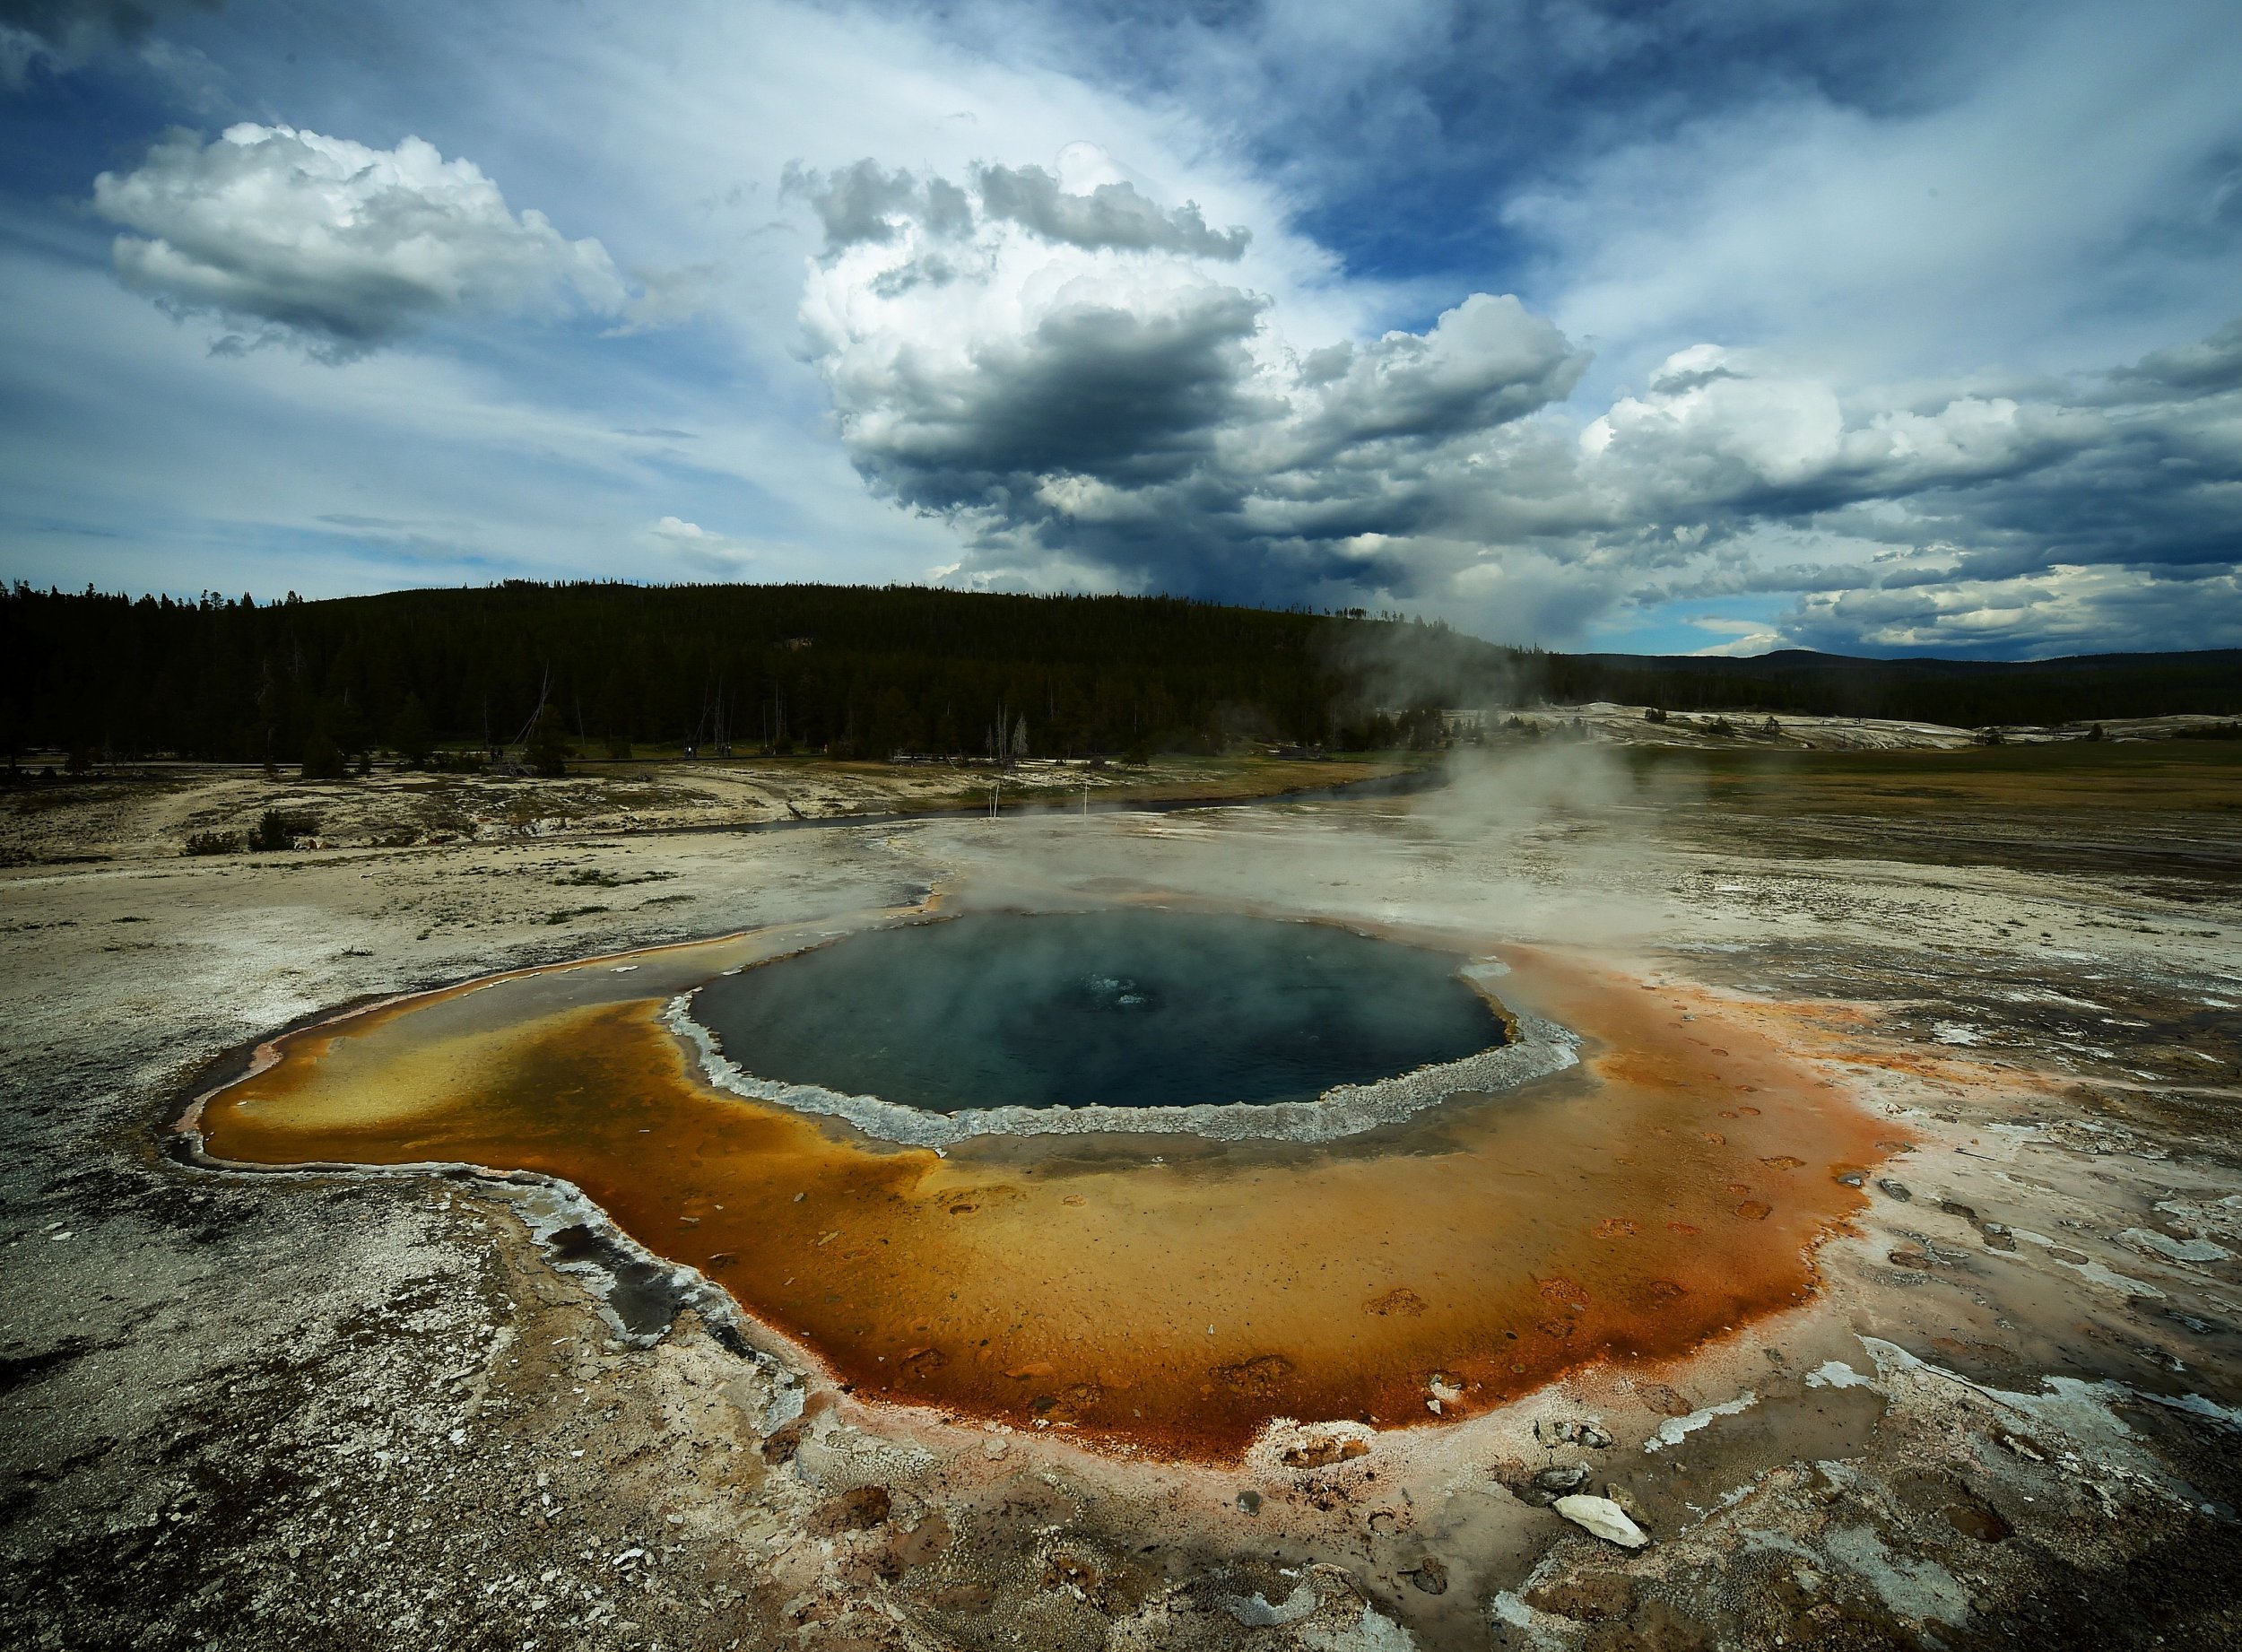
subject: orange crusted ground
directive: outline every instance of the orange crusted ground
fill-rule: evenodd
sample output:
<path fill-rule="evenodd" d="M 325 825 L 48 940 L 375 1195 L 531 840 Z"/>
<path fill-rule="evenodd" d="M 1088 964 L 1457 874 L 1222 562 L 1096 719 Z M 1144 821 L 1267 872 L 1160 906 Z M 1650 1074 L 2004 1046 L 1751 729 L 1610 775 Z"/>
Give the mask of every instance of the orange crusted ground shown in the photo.
<path fill-rule="evenodd" d="M 858 1393 L 1195 1458 L 1234 1456 L 1272 1416 L 1415 1424 L 1484 1409 L 1598 1358 L 1667 1359 L 1811 1290 L 1812 1240 L 1863 1204 L 1838 1173 L 1875 1163 L 1892 1135 L 1739 1011 L 1690 1000 L 1554 952 L 1514 952 L 1505 996 L 1576 1029 L 1588 1040 L 1581 1070 L 1501 1098 L 1453 1103 L 1369 1143 L 1203 1144 L 1156 1139 L 1011 1138 L 935 1152 L 894 1147 L 709 1089 L 658 1018 L 664 994 L 734 957 L 714 952 L 698 961 L 674 952 L 645 972 L 528 976 L 295 1035 L 271 1066 L 209 1100 L 200 1120 L 210 1153 L 239 1163 L 463 1161 L 551 1173 L 574 1182 L 649 1249 L 703 1269 L 756 1317 L 806 1344 Z"/>

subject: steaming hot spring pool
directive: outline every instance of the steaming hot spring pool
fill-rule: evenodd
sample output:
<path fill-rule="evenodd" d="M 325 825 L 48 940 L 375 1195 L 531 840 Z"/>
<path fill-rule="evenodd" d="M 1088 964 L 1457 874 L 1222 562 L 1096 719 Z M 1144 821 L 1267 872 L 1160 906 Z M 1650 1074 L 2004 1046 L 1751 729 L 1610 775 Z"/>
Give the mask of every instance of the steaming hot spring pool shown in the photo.
<path fill-rule="evenodd" d="M 225 1166 L 442 1166 L 543 1178 L 562 1205 L 672 1265 L 859 1398 L 1187 1457 L 1231 1457 L 1275 1418 L 1396 1426 L 1470 1415 L 1595 1361 L 1663 1361 L 1805 1295 L 1817 1239 L 1862 1206 L 1856 1175 L 1897 1143 L 1761 1017 L 1699 996 L 1689 1004 L 1607 961 L 1552 948 L 1447 949 L 1271 916 L 1127 907 L 1070 914 L 873 912 L 496 976 L 340 1015 L 262 1045 L 248 1074 L 191 1101 L 177 1125 L 190 1152 Z"/>
<path fill-rule="evenodd" d="M 1505 1042 L 1505 1024 L 1484 996 L 1457 973 L 1463 959 L 1326 926 L 1221 914 L 1129 909 L 1067 915 L 983 914 L 853 935 L 711 982 L 692 996 L 691 1011 L 728 1058 L 760 1078 L 883 1100 L 943 1115 L 1007 1107 L 1174 1108 L 1209 1103 L 1308 1102 L 1336 1085 L 1358 1085 L 1461 1058 Z"/>

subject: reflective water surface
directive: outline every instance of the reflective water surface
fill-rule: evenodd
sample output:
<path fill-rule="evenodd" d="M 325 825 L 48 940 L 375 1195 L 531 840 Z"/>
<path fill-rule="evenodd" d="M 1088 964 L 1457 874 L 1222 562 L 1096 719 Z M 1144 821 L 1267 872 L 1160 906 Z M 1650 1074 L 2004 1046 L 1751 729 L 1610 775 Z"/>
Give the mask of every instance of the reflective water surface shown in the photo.
<path fill-rule="evenodd" d="M 1124 909 L 1045 915 L 988 913 L 865 933 L 712 982 L 694 996 L 693 1014 L 717 1034 L 726 1056 L 759 1077 L 866 1095 L 942 1113 L 1007 1106 L 1160 1106 L 1311 1100 L 1334 1085 L 1363 1082 L 1463 1056 L 1503 1041 L 1503 1024 L 1486 1001 L 1456 973 L 1463 959 L 1323 925 L 1202 912 Z"/>

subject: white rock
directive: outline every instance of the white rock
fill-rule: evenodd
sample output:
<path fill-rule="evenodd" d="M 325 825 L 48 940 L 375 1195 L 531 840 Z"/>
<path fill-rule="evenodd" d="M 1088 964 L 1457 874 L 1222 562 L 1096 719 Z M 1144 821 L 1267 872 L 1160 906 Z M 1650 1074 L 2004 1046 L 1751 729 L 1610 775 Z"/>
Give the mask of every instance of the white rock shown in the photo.
<path fill-rule="evenodd" d="M 1552 1505 L 1554 1511 L 1597 1536 L 1628 1548 L 1638 1548 L 1648 1543 L 1647 1536 L 1616 1503 L 1606 1498 L 1584 1494 L 1574 1494 L 1558 1498 Z"/>
<path fill-rule="evenodd" d="M 2172 1260 L 2191 1263 L 2204 1263 L 2232 1259 L 2235 1253 L 2214 1242 L 2202 1239 L 2177 1239 L 2162 1232 L 2130 1227 L 2119 1236 L 2138 1248 L 2152 1252 Z"/>

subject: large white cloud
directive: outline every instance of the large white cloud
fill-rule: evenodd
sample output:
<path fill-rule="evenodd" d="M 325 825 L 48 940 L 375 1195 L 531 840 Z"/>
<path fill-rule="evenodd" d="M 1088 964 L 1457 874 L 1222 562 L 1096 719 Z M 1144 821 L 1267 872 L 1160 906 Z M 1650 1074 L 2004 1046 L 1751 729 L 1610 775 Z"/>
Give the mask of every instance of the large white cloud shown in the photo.
<path fill-rule="evenodd" d="M 2241 475 L 2236 329 L 2084 380 L 1855 396 L 1774 354 L 1699 343 L 1676 352 L 1581 427 L 1564 408 L 1588 357 L 1514 297 L 1472 294 L 1425 329 L 1292 349 L 1281 300 L 1231 284 L 1222 254 L 1178 237 L 1081 234 L 1096 196 L 1059 192 L 1050 213 L 1016 213 L 992 166 L 960 183 L 864 165 L 795 180 L 829 231 L 808 271 L 802 316 L 853 461 L 881 492 L 961 529 L 967 576 L 1038 586 L 1082 581 L 1277 600 L 1385 599 L 1459 614 L 1508 636 L 1560 634 L 1616 604 L 1680 596 L 1804 590 L 1787 626 L 1829 642 L 1848 624 L 1876 647 L 2017 648 L 2080 634 L 2093 610 L 2146 647 L 2175 641 L 2131 630 L 2182 611 L 2140 596 L 2233 569 L 2238 549 L 2221 523 Z M 1136 196 L 1136 222 L 1175 222 Z"/>
<path fill-rule="evenodd" d="M 129 285 L 180 309 L 213 312 L 267 335 L 288 335 L 329 359 L 356 355 L 433 320 L 466 312 L 555 314 L 572 307 L 613 315 L 625 308 L 627 290 L 597 239 L 568 240 L 536 210 L 514 214 L 495 183 L 467 160 L 446 160 L 430 143 L 410 136 L 387 152 L 312 132 L 240 123 L 207 145 L 190 132 L 171 133 L 132 172 L 100 174 L 93 190 L 96 212 L 130 230 L 113 243 L 117 273 Z"/>
<path fill-rule="evenodd" d="M 1121 586 L 1283 598 L 1306 587 L 1352 590 L 1368 565 L 1398 586 L 1416 578 L 1398 536 L 1434 531 L 1446 510 L 1430 473 L 1569 393 L 1586 357 L 1512 298 L 1473 294 L 1422 333 L 1395 332 L 1296 352 L 1271 317 L 1272 297 L 1232 283 L 1227 270 L 1247 237 L 1210 231 L 1196 211 L 1165 207 L 1110 181 L 1069 191 L 1039 168 L 978 167 L 963 184 L 860 166 L 795 179 L 827 228 L 827 248 L 813 261 L 801 313 L 853 458 L 873 484 L 905 504 L 952 517 L 969 535 L 969 572 L 1038 584 L 1088 565 Z M 1023 178 L 1037 189 L 1033 211 L 1021 206 Z"/>

